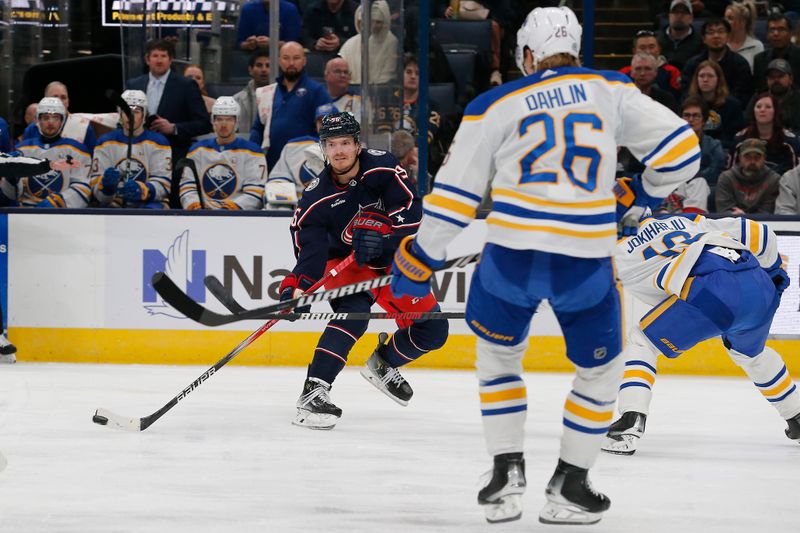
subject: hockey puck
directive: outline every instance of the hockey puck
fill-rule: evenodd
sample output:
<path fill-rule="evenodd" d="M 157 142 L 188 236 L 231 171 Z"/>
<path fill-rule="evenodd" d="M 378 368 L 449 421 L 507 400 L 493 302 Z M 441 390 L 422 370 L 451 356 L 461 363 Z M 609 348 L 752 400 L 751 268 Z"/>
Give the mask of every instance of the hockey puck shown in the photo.
<path fill-rule="evenodd" d="M 91 420 L 95 423 L 101 425 L 106 425 L 108 421 L 109 420 L 105 417 L 100 415 L 96 412 Z"/>

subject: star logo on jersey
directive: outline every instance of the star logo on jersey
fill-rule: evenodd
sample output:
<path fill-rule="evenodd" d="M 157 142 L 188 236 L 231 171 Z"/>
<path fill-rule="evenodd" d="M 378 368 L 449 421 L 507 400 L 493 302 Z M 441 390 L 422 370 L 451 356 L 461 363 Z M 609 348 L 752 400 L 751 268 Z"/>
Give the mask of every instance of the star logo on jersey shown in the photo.
<path fill-rule="evenodd" d="M 64 187 L 64 178 L 60 171 L 51 170 L 49 173 L 33 176 L 27 179 L 26 186 L 30 194 L 37 198 L 43 199 L 52 193 L 60 193 Z"/>
<path fill-rule="evenodd" d="M 211 166 L 204 172 L 202 179 L 202 184 L 203 192 L 210 198 L 218 200 L 227 199 L 237 191 L 237 177 L 235 172 L 229 164 L 219 163 Z"/>
<path fill-rule="evenodd" d="M 401 215 L 397 215 L 396 218 L 397 222 L 399 223 L 403 223 L 405 219 Z"/>
<path fill-rule="evenodd" d="M 147 173 L 145 165 L 137 159 L 131 158 L 130 160 L 126 159 L 123 159 L 116 163 L 115 167 L 120 173 L 123 178 L 127 175 L 127 180 L 137 180 L 143 182 L 145 182 L 147 178 Z"/>

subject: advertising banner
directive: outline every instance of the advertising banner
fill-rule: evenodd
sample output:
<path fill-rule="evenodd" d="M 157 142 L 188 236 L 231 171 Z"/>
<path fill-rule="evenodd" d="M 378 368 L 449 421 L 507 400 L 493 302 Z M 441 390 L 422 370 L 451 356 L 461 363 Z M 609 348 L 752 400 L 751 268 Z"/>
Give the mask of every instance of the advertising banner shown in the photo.
<path fill-rule="evenodd" d="M 144 24 L 165 27 L 182 27 L 207 28 L 211 26 L 215 10 L 222 18 L 221 27 L 234 27 L 234 15 L 238 10 L 239 2 L 219 0 L 208 1 L 198 0 L 102 0 L 102 26 L 140 26 Z"/>

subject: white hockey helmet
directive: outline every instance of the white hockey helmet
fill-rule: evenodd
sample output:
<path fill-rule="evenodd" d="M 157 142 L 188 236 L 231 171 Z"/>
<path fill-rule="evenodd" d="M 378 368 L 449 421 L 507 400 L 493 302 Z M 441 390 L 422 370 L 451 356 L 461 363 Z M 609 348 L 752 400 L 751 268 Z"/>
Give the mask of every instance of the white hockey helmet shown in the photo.
<path fill-rule="evenodd" d="M 143 116 L 147 116 L 147 98 L 145 92 L 138 90 L 126 90 L 121 95 L 121 99 L 126 102 L 132 111 L 136 107 L 142 109 Z"/>
<path fill-rule="evenodd" d="M 561 53 L 566 53 L 578 59 L 581 45 L 582 28 L 574 13 L 568 7 L 553 7 L 541 8 L 537 7 L 529 13 L 517 35 L 516 62 L 522 72 L 527 74 L 523 66 L 524 51 L 526 47 L 531 50 L 535 64 L 545 58 Z"/>
<path fill-rule="evenodd" d="M 236 116 L 237 122 L 240 114 L 240 106 L 232 96 L 222 96 L 217 99 L 213 105 L 211 113 L 212 122 L 215 116 Z"/>
<path fill-rule="evenodd" d="M 66 110 L 61 100 L 56 97 L 45 97 L 40 100 L 37 107 L 37 117 L 43 114 L 57 114 L 62 116 L 62 119 L 66 119 Z"/>

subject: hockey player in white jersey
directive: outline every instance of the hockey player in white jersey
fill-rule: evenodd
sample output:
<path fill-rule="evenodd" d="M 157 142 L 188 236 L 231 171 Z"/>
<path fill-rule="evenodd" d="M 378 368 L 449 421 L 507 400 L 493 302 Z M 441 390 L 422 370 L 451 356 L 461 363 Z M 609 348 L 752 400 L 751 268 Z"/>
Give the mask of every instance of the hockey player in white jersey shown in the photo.
<path fill-rule="evenodd" d="M 16 199 L 21 206 L 50 208 L 78 208 L 87 206 L 91 196 L 88 176 L 90 157 L 87 149 L 75 140 L 61 137 L 66 111 L 60 99 L 52 97 L 47 97 L 40 100 L 37 110 L 37 123 L 39 134 L 36 138 L 23 139 L 17 147 L 18 151 L 27 157 L 52 160 L 69 159 L 79 164 L 61 170 L 52 169 L 46 173 L 14 180 L 4 179 L 0 182 L 3 194 L 10 199 Z"/>
<path fill-rule="evenodd" d="M 536 8 L 529 14 L 517 37 L 519 66 L 527 76 L 488 91 L 469 103 L 446 160 L 437 174 L 433 191 L 424 200 L 424 217 L 417 237 L 405 239 L 394 258 L 392 290 L 396 293 L 416 295 L 428 290 L 432 269 L 442 265 L 448 243 L 472 221 L 490 183 L 493 208 L 487 219 L 487 242 L 471 282 L 465 320 L 477 336 L 477 358 L 481 411 L 488 450 L 495 464 L 477 498 L 489 522 L 513 521 L 521 516 L 521 496 L 525 489 L 524 428 L 527 406 L 522 361 L 528 342 L 530 321 L 542 299 L 548 299 L 563 330 L 568 358 L 576 365 L 576 377 L 564 406 L 560 459 L 546 490 L 547 503 L 538 516 L 543 523 L 595 523 L 610 506 L 609 498 L 591 488 L 587 474 L 596 459 L 613 415 L 613 407 L 622 375 L 620 305 L 611 256 L 616 240 L 616 223 L 614 185 L 617 146 L 624 145 L 647 166 L 641 178 L 631 184 L 636 203 L 653 205 L 698 171 L 700 155 L 697 138 L 687 123 L 642 93 L 623 74 L 590 70 L 577 66 L 582 29 L 569 8 Z"/>
<path fill-rule="evenodd" d="M 183 167 L 180 184 L 180 201 L 184 209 L 201 209 L 248 210 L 261 209 L 266 178 L 266 160 L 259 146 L 247 140 L 237 137 L 236 133 L 240 110 L 239 104 L 231 97 L 220 97 L 215 102 L 211 114 L 215 137 L 195 143 L 190 149 L 187 156 L 188 164 Z M 200 182 L 202 198 L 198 192 L 198 182 Z"/>
<path fill-rule="evenodd" d="M 270 170 L 265 190 L 265 209 L 295 209 L 303 191 L 308 185 L 323 169 L 326 165 L 320 145 L 319 137 L 307 135 L 290 139 L 282 149 L 279 159 L 274 168 Z M 316 127 L 319 128 L 322 119 L 325 115 L 339 111 L 333 104 L 323 104 L 316 109 L 315 116 Z"/>
<path fill-rule="evenodd" d="M 702 340 L 722 335 L 723 344 L 732 360 L 743 369 L 759 391 L 787 422 L 786 436 L 800 443 L 800 396 L 783 360 L 775 350 L 765 345 L 773 317 L 779 305 L 781 293 L 789 284 L 789 278 L 777 249 L 776 236 L 765 224 L 741 218 L 708 219 L 700 215 L 646 218 L 642 221 L 637 235 L 619 241 L 615 255 L 619 276 L 626 293 L 630 293 L 639 303 L 629 315 L 628 334 L 630 343 L 626 349 L 624 378 L 620 388 L 618 409 L 622 416 L 610 428 L 604 450 L 611 453 L 632 455 L 644 431 L 657 370 L 657 355 L 675 358 Z"/>
<path fill-rule="evenodd" d="M 172 165 L 171 148 L 168 141 L 163 135 L 145 128 L 144 123 L 147 113 L 147 98 L 144 92 L 137 90 L 125 90 L 120 97 L 129 105 L 133 114 L 133 138 L 128 139 L 129 125 L 126 115 L 120 111 L 121 127 L 101 137 L 95 150 L 92 164 L 91 175 L 92 190 L 100 206 L 107 207 L 138 207 L 154 209 L 168 208 L 171 185 Z M 128 158 L 128 142 L 131 142 L 131 154 Z"/>

